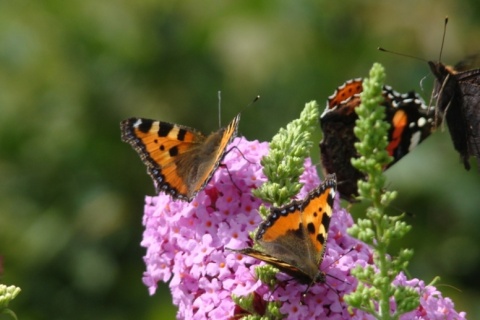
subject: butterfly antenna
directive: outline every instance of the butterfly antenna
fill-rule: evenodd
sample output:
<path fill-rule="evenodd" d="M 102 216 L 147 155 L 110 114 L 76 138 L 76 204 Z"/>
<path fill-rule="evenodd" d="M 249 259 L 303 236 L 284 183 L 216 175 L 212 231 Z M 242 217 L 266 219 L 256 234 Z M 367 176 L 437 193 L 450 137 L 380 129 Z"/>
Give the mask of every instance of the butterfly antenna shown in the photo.
<path fill-rule="evenodd" d="M 438 284 L 434 285 L 438 288 L 443 287 L 445 287 L 453 289 L 457 291 L 458 292 L 462 293 L 463 291 L 459 288 L 452 285 L 446 284 Z"/>
<path fill-rule="evenodd" d="M 242 113 L 243 111 L 251 106 L 260 99 L 260 95 L 256 95 L 258 96 L 255 96 L 253 100 L 249 103 L 242 109 L 241 110 L 239 113 Z"/>
<path fill-rule="evenodd" d="M 254 104 L 254 103 L 260 99 L 260 95 L 255 96 L 254 99 L 245 107 L 247 108 Z"/>
<path fill-rule="evenodd" d="M 219 128 L 221 128 L 221 92 L 219 89 L 218 94 L 218 107 L 219 123 Z"/>
<path fill-rule="evenodd" d="M 401 56 L 418 60 L 425 62 L 427 62 L 427 60 L 419 57 L 403 53 L 393 51 L 386 49 L 382 47 L 377 47 L 377 50 L 384 52 Z"/>
<path fill-rule="evenodd" d="M 445 17 L 445 18 L 443 34 L 442 39 L 441 46 L 440 50 L 439 57 L 438 61 L 440 62 L 441 60 L 444 44 L 446 33 L 448 21 L 448 16 Z"/>

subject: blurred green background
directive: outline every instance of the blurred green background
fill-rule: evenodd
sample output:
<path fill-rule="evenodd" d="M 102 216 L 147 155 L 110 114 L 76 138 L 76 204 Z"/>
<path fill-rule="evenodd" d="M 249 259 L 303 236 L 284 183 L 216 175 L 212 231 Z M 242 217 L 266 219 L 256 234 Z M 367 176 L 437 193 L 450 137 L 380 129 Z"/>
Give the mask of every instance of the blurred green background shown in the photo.
<path fill-rule="evenodd" d="M 146 117 L 188 125 L 207 133 L 218 128 L 217 91 L 222 90 L 222 117 L 225 124 L 258 94 L 263 98 L 242 113 L 239 133 L 250 139 L 269 140 L 279 128 L 298 116 L 305 102 L 316 99 L 323 109 L 327 96 L 349 78 L 366 76 L 373 62 L 381 62 L 387 70 L 387 83 L 399 91 L 417 90 L 428 102 L 433 79 L 425 62 L 378 52 L 377 45 L 435 61 L 439 53 L 445 15 L 450 17 L 443 55 L 443 62 L 453 64 L 467 55 L 480 51 L 480 4 L 479 0 L 423 1 L 155 1 L 151 0 L 0 1 L 0 255 L 5 260 L 1 283 L 19 285 L 23 291 L 11 305 L 21 319 L 174 319 L 175 312 L 167 286 L 163 283 L 155 296 L 150 297 L 141 279 L 144 270 L 141 225 L 144 195 L 154 193 L 153 185 L 137 155 L 130 146 L 120 141 L 119 121 L 130 116 Z M 450 140 L 448 132 L 436 132 L 413 152 L 388 171 L 389 185 L 400 193 L 391 214 L 408 211 L 413 230 L 398 246 L 414 248 L 416 254 L 410 268 L 411 276 L 429 281 L 439 274 L 442 278 L 438 288 L 455 302 L 457 310 L 467 311 L 470 319 L 479 319 L 480 270 L 480 176 L 474 162 L 470 173 L 464 170 Z M 363 214 L 360 205 L 351 208 L 357 218 Z M 315 146 L 311 154 L 318 163 L 318 150 Z M 315 144 L 322 138 L 318 130 Z"/>

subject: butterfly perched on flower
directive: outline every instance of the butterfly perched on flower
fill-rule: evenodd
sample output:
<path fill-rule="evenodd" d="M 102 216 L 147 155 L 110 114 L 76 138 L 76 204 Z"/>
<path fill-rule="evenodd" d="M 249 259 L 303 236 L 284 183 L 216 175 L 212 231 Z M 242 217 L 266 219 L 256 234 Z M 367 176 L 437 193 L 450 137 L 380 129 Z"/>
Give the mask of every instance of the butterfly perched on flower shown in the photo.
<path fill-rule="evenodd" d="M 322 167 L 325 174 L 336 173 L 339 193 L 342 197 L 352 202 L 358 194 L 357 187 L 357 181 L 366 177 L 351 165 L 351 159 L 358 156 L 354 143 L 358 141 L 354 133 L 355 122 L 358 118 L 355 109 L 361 102 L 360 95 L 363 90 L 362 79 L 358 78 L 347 81 L 336 89 L 328 99 L 325 110 L 319 119 L 321 128 L 323 132 L 323 137 L 319 144 L 320 148 Z M 391 166 L 408 153 L 422 141 L 429 136 L 433 129 L 433 122 L 434 112 L 426 106 L 421 97 L 413 91 L 403 94 L 398 93 L 388 86 L 384 86 L 382 91 L 383 99 L 382 105 L 385 109 L 386 116 L 385 120 L 391 125 L 388 134 L 388 142 L 387 151 L 394 159 L 385 169 Z"/>
<path fill-rule="evenodd" d="M 469 157 L 473 156 L 477 158 L 477 164 L 480 170 L 480 69 L 463 70 L 466 68 L 461 66 L 461 63 L 454 67 L 444 65 L 440 62 L 428 61 L 429 66 L 436 79 L 433 94 L 435 100 L 438 115 L 437 119 L 439 123 L 445 120 L 449 130 L 454 147 L 460 155 L 466 170 L 470 169 Z M 445 27 L 448 21 L 448 17 L 445 21 Z"/>
<path fill-rule="evenodd" d="M 255 239 L 256 243 L 261 247 L 261 251 L 251 248 L 237 250 L 228 249 L 267 262 L 282 271 L 292 276 L 301 283 L 311 285 L 318 282 L 325 283 L 325 273 L 319 270 L 324 255 L 330 222 L 333 211 L 333 205 L 336 189 L 336 180 L 334 175 L 327 177 L 322 184 L 313 190 L 301 201 L 295 200 L 286 205 L 279 207 L 271 207 L 269 215 L 259 226 Z"/>
<path fill-rule="evenodd" d="M 176 199 L 191 201 L 196 195 L 210 180 L 225 155 L 227 146 L 236 136 L 240 117 L 239 113 L 227 126 L 209 135 L 205 136 L 194 129 L 184 126 L 161 121 L 139 118 L 130 118 L 121 122 L 121 132 L 122 140 L 129 143 L 138 153 L 141 159 L 147 167 L 147 171 L 156 185 L 157 192 L 164 192 Z"/>

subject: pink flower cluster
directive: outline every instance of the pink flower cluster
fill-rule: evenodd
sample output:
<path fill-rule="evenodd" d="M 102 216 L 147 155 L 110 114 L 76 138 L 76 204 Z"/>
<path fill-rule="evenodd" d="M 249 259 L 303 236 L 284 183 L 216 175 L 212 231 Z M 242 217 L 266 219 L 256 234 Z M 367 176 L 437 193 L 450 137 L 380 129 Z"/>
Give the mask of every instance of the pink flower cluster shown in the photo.
<path fill-rule="evenodd" d="M 289 276 L 279 273 L 278 278 L 282 280 L 273 292 L 265 285 L 255 278 L 255 269 L 261 262 L 253 258 L 229 251 L 225 247 L 239 249 L 253 245 L 249 235 L 262 220 L 258 213 L 258 209 L 262 202 L 251 194 L 252 190 L 260 186 L 265 180 L 260 163 L 261 158 L 268 153 L 268 144 L 236 138 L 230 147 L 234 146 L 222 162 L 228 169 L 220 167 L 204 190 L 190 203 L 172 200 L 170 196 L 162 194 L 156 197 L 146 197 L 144 220 L 145 230 L 142 245 L 148 249 L 144 258 L 146 265 L 143 281 L 153 296 L 159 281 L 169 281 L 174 303 L 178 308 L 177 318 L 182 319 L 226 319 L 245 314 L 232 300 L 231 295 L 244 296 L 255 293 L 254 308 L 261 314 L 265 309 L 265 301 L 275 300 L 281 302 L 280 312 L 290 319 L 374 319 L 369 315 L 357 310 L 350 314 L 341 296 L 355 289 L 356 279 L 350 275 L 350 270 L 357 265 L 372 265 L 372 251 L 367 245 L 349 236 L 346 231 L 353 223 L 351 215 L 341 208 L 337 198 L 330 227 L 325 257 L 320 268 L 327 273 L 327 284 L 317 284 L 311 287 L 305 298 L 300 301 L 306 286 L 290 280 Z M 442 297 L 437 290 L 416 279 L 407 281 L 404 275 L 399 275 L 397 284 L 412 286 L 421 293 L 421 304 L 418 309 L 402 317 L 402 319 L 464 319 L 466 313 L 456 313 L 451 300 Z M 315 167 L 307 159 L 301 181 L 305 185 L 297 198 L 303 198 L 308 191 L 319 185 L 319 179 Z"/>

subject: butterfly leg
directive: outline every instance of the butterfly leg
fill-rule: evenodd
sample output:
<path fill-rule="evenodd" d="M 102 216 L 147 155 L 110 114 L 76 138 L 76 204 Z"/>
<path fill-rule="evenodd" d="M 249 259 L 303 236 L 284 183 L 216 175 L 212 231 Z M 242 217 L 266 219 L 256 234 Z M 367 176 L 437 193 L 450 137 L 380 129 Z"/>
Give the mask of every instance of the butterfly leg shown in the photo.
<path fill-rule="evenodd" d="M 242 156 L 242 158 L 250 164 L 255 164 L 255 162 L 253 162 L 247 159 L 241 150 L 236 146 L 232 146 L 231 148 L 226 151 L 226 153 L 230 152 L 231 150 L 236 149 L 238 153 Z"/>
<path fill-rule="evenodd" d="M 230 180 L 235 187 L 238 191 L 241 196 L 242 192 L 242 191 L 237 185 L 234 181 L 232 177 L 232 175 L 228 168 L 225 164 L 222 163 L 218 166 L 224 168 L 227 172 L 230 179 Z"/>

